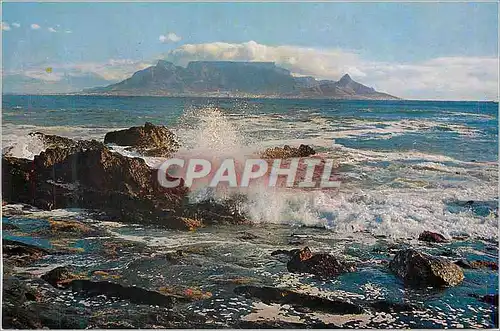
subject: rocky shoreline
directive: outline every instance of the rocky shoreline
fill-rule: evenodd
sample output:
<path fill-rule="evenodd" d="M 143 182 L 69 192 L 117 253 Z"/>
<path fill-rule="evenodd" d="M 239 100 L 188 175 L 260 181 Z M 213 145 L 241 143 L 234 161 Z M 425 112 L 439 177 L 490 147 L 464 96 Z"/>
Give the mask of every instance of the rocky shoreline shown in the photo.
<path fill-rule="evenodd" d="M 498 243 L 475 239 L 448 239 L 438 233 L 426 231 L 416 240 L 393 240 L 364 233 L 353 234 L 369 243 L 359 243 L 355 237 L 323 240 L 319 229 L 295 229 L 254 226 L 229 203 L 223 204 L 212 201 L 197 203 L 189 202 L 187 187 L 167 189 L 158 185 L 156 170 L 149 167 L 143 159 L 127 157 L 114 152 L 106 144 L 96 141 L 76 141 L 62 137 L 33 133 L 41 138 L 48 148 L 31 160 L 2 155 L 3 212 L 3 328 L 278 328 L 436 327 L 438 316 L 449 327 L 487 327 L 498 326 L 498 289 L 484 293 L 466 289 L 480 286 L 482 280 L 498 280 Z M 148 155 L 168 156 L 180 147 L 168 128 L 148 124 L 108 134 L 103 142 L 125 146 Z M 464 317 L 451 311 L 444 316 L 425 301 L 444 297 L 454 290 L 460 300 L 469 300 L 480 309 L 481 318 Z M 390 283 L 399 296 L 358 296 L 344 285 L 359 287 L 368 283 L 383 287 Z M 308 145 L 298 147 L 273 148 L 261 153 L 269 158 L 310 156 L 315 153 Z M 89 212 L 84 217 L 56 217 L 50 212 L 63 209 L 79 208 Z M 171 239 L 171 245 L 157 245 L 154 240 Z M 325 288 L 326 284 L 333 286 L 340 281 L 340 288 L 333 291 Z M 288 277 L 299 277 L 296 283 L 283 282 Z M 228 313 L 233 306 L 239 309 Z M 108 227 L 113 222 L 118 228 Z"/>

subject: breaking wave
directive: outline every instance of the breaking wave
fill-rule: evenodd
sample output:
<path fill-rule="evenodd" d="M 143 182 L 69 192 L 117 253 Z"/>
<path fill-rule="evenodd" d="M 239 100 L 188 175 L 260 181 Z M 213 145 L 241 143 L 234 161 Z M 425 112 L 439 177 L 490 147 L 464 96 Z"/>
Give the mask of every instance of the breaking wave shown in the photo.
<path fill-rule="evenodd" d="M 317 226 L 344 233 L 364 231 L 396 237 L 414 237 L 424 230 L 438 231 L 448 236 L 466 233 L 474 237 L 496 238 L 498 225 L 497 191 L 498 169 L 495 162 L 468 162 L 444 155 L 420 151 L 374 150 L 347 147 L 334 141 L 339 138 L 362 138 L 368 135 L 378 140 L 411 132 L 442 130 L 465 136 L 479 136 L 481 132 L 462 125 L 446 125 L 428 120 L 410 120 L 370 122 L 348 119 L 332 127 L 332 120 L 310 112 L 307 119 L 295 121 L 289 115 L 240 115 L 215 107 L 207 107 L 187 110 L 172 129 L 177 134 L 182 147 L 176 156 L 184 158 L 199 157 L 211 159 L 214 165 L 229 156 L 241 163 L 269 147 L 288 145 L 309 144 L 320 151 L 322 156 L 338 160 L 343 181 L 339 190 L 324 190 L 306 191 L 298 189 L 271 188 L 259 182 L 245 189 L 209 189 L 201 184 L 190 194 L 193 201 L 209 199 L 235 202 L 240 210 L 256 223 L 268 222 L 296 226 Z M 11 156 L 31 159 L 45 149 L 42 141 L 27 133 L 37 131 L 79 139 L 96 139 L 102 141 L 109 128 L 63 127 L 43 127 L 23 125 L 3 124 L 3 152 Z M 454 203 L 474 201 L 484 205 L 459 208 L 450 208 Z M 158 166 L 165 158 L 143 157 L 150 166 Z M 122 147 L 112 146 L 115 151 L 128 156 L 141 156 Z"/>

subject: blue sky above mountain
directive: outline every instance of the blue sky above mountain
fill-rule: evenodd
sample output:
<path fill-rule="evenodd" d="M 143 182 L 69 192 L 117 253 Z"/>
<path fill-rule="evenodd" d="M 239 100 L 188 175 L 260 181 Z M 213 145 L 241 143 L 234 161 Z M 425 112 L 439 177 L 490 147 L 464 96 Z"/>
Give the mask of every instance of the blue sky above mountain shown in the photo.
<path fill-rule="evenodd" d="M 200 3 L 4 3 L 3 8 L 3 58 L 5 87 L 22 88 L 23 79 L 29 80 L 30 89 L 61 91 L 101 85 L 118 81 L 162 58 L 184 65 L 191 60 L 273 61 L 299 75 L 310 75 L 327 79 L 339 79 L 346 71 L 355 79 L 378 90 L 407 98 L 430 99 L 498 99 L 498 4 L 492 3 Z"/>

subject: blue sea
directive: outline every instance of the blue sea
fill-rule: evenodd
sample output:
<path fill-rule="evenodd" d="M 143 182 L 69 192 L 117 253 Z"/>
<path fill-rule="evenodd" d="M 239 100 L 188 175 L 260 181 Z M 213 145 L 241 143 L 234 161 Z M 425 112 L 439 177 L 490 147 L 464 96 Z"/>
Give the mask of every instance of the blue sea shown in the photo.
<path fill-rule="evenodd" d="M 184 233 L 139 225 L 119 225 L 101 222 L 113 236 L 169 250 L 205 245 L 195 267 L 189 265 L 167 270 L 160 264 L 143 266 L 149 275 L 137 276 L 142 286 L 160 286 L 158 279 L 174 281 L 186 286 L 196 284 L 224 302 L 232 300 L 225 287 L 215 286 L 213 280 L 228 275 L 256 279 L 265 284 L 318 291 L 334 296 L 362 298 L 382 298 L 399 302 L 408 300 L 420 304 L 421 310 L 410 315 L 391 316 L 383 326 L 431 328 L 450 327 L 492 327 L 493 308 L 471 296 L 498 292 L 498 271 L 465 269 L 465 281 L 459 286 L 441 291 L 411 291 L 385 270 L 384 264 L 388 259 L 388 247 L 393 244 L 416 247 L 424 251 L 454 259 L 498 260 L 498 102 L 301 100 L 291 99 L 230 99 L 90 96 L 22 96 L 4 95 L 2 103 L 2 148 L 12 156 L 30 158 L 44 150 L 43 144 L 27 134 L 36 131 L 79 139 L 103 139 L 106 132 L 151 122 L 169 127 L 178 137 L 182 146 L 181 151 L 200 150 L 227 155 L 256 152 L 275 146 L 309 144 L 321 155 L 335 159 L 338 164 L 342 183 L 337 192 L 291 192 L 267 191 L 249 192 L 243 208 L 257 227 L 219 227 L 202 229 L 194 233 Z M 329 282 L 317 282 L 309 277 L 291 274 L 277 261 L 268 257 L 273 249 L 294 249 L 288 241 L 289 236 L 299 238 L 314 251 L 324 251 L 343 256 L 361 265 L 359 272 L 341 276 Z M 255 302 L 245 302 L 251 309 L 247 311 L 215 310 L 207 302 L 185 308 L 208 315 L 221 322 L 261 313 L 261 317 L 274 308 L 258 306 Z M 44 223 L 51 212 L 8 206 L 4 207 L 4 222 L 16 222 L 28 229 L 36 222 Z M 464 239 L 443 244 L 427 245 L 416 240 L 423 230 L 442 233 L 446 238 L 460 237 Z M 8 236 L 45 246 L 52 245 L 43 238 L 6 232 Z M 60 217 L 84 219 L 85 211 L 59 210 L 51 213 Z M 235 233 L 252 231 L 260 239 L 249 241 L 235 239 Z M 89 263 L 88 256 L 75 254 L 70 263 L 85 265 Z M 73 243 L 92 254 L 90 238 Z M 44 261 L 45 265 L 62 263 L 67 257 L 56 256 Z M 111 146 L 115 151 L 130 156 L 139 156 L 116 146 Z M 288 310 L 285 315 L 300 319 L 303 313 Z M 163 160 L 156 158 L 144 158 L 152 167 Z M 95 258 L 95 267 L 110 263 Z M 112 266 L 119 269 L 125 261 L 118 261 Z"/>

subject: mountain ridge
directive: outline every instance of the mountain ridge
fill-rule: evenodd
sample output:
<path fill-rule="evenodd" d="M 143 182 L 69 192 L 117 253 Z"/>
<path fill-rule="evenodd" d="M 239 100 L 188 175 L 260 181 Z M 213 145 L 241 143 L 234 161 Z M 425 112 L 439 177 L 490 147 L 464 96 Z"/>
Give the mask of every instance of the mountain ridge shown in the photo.
<path fill-rule="evenodd" d="M 156 64 L 136 72 L 123 81 L 103 87 L 92 88 L 83 90 L 84 94 L 111 95 L 183 96 L 255 97 L 308 98 L 355 99 L 368 99 L 395 100 L 400 98 L 376 90 L 355 81 L 346 73 L 339 81 L 327 80 L 319 80 L 311 76 L 301 77 L 295 77 L 289 70 L 279 67 L 273 62 L 204 61 L 190 61 L 186 67 L 177 66 L 173 63 L 165 60 L 159 60 Z"/>

